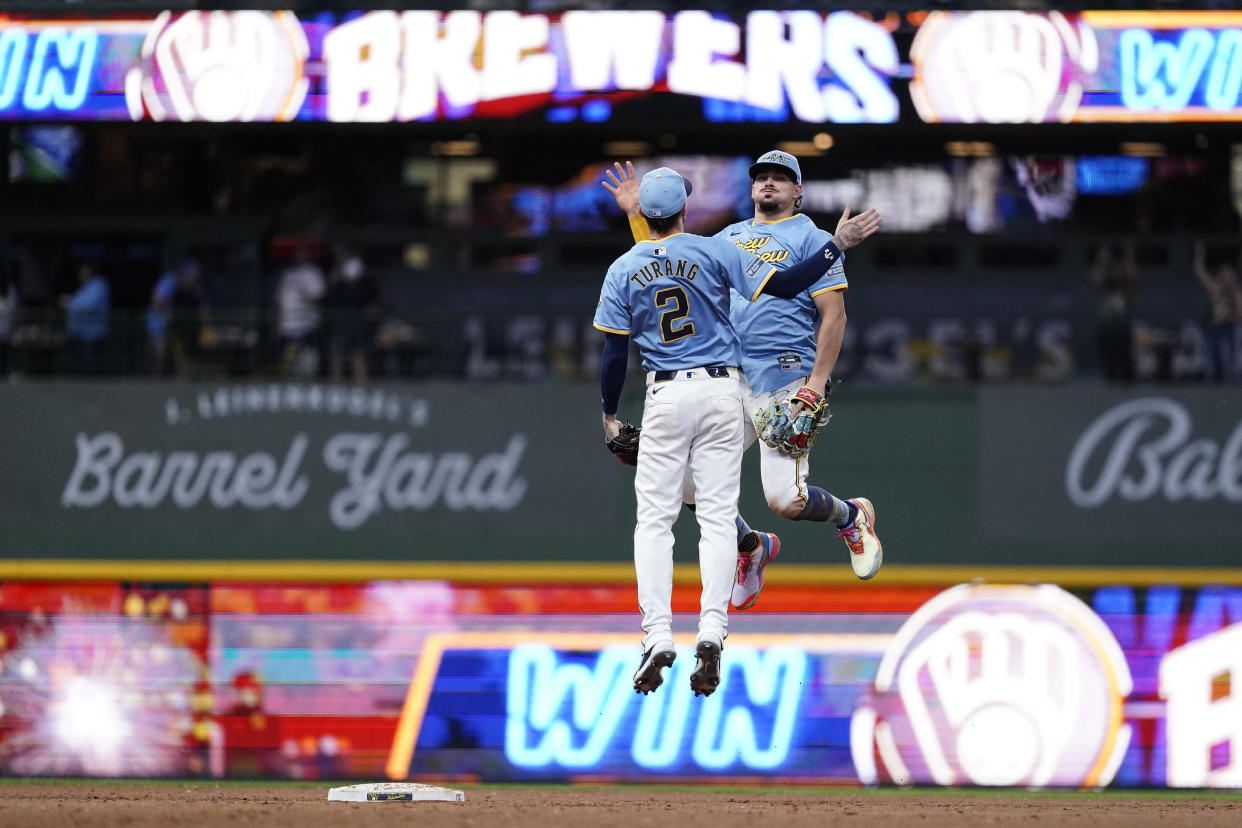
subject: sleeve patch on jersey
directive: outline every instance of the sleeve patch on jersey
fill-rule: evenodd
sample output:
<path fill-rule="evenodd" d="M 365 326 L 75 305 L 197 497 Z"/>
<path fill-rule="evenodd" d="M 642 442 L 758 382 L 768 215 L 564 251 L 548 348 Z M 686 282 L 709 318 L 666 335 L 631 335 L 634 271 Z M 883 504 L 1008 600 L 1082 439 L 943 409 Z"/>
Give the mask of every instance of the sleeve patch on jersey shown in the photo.
<path fill-rule="evenodd" d="M 744 274 L 749 278 L 753 278 L 760 274 L 766 263 L 761 259 L 755 256 L 752 262 L 747 267 Z"/>

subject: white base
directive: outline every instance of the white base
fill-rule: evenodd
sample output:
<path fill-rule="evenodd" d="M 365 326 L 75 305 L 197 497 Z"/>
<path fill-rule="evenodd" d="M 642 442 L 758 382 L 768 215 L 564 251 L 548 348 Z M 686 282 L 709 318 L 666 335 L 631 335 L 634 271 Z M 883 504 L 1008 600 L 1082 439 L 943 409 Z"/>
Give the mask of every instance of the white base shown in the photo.
<path fill-rule="evenodd" d="M 419 801 L 435 801 L 464 802 L 465 798 L 462 791 L 416 783 L 367 783 L 329 789 L 328 801 L 365 802 Z"/>

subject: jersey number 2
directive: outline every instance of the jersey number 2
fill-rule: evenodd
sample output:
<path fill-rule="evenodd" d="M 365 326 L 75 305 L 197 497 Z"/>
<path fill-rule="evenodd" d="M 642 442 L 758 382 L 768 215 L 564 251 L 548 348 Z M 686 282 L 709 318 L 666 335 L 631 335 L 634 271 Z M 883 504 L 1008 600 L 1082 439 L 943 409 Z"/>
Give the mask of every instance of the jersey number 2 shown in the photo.
<path fill-rule="evenodd" d="M 660 318 L 660 327 L 664 343 L 670 343 L 695 334 L 695 328 L 693 322 L 689 320 L 678 326 L 674 324 L 686 318 L 689 313 L 689 306 L 688 297 L 682 287 L 660 289 L 656 293 L 654 299 L 656 308 L 663 308 L 671 304 L 674 306 L 663 312 Z"/>

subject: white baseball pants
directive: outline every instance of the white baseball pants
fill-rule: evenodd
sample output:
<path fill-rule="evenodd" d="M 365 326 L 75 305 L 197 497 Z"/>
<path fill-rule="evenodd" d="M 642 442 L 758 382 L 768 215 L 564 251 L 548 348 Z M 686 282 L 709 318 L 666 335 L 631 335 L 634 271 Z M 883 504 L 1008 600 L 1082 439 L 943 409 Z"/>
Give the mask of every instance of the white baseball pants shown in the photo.
<path fill-rule="evenodd" d="M 692 480 L 696 495 L 696 516 L 700 529 L 699 557 L 702 587 L 698 637 L 723 641 L 727 632 L 727 615 L 736 561 L 736 520 L 745 419 L 738 369 L 729 367 L 729 377 L 712 377 L 702 369 L 681 369 L 672 380 L 656 382 L 653 373 L 648 373 L 638 465 L 636 471 L 637 522 L 635 532 L 635 564 L 645 649 L 672 638 L 673 525 L 681 510 L 683 481 Z"/>

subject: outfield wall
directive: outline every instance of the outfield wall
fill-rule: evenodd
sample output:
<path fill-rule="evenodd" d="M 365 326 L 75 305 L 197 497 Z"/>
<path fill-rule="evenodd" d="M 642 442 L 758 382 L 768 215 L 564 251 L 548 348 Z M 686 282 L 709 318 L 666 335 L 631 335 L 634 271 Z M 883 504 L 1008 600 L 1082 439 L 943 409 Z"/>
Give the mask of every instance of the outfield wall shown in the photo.
<path fill-rule="evenodd" d="M 160 576 L 306 577 L 330 570 L 334 577 L 425 577 L 433 564 L 451 563 L 457 575 L 500 562 L 571 562 L 625 565 L 631 558 L 632 472 L 613 463 L 601 445 L 595 384 L 412 384 L 356 388 L 309 384 L 270 384 L 30 382 L 0 388 L 0 575 L 62 574 L 58 561 L 79 559 L 78 574 L 124 577 L 133 562 L 161 563 Z M 834 419 L 812 453 L 812 481 L 842 496 L 865 495 L 874 501 L 888 565 L 1237 566 L 1242 560 L 1242 390 L 1146 387 L 1123 391 L 1095 386 L 890 390 L 845 386 L 835 392 Z M 742 511 L 754 526 L 780 531 L 790 563 L 837 566 L 845 553 L 823 526 L 777 520 L 767 508 L 759 486 L 757 450 L 751 449 L 744 463 Z M 693 562 L 695 526 L 688 517 L 679 522 L 679 561 Z M 637 383 L 632 381 L 621 414 L 638 419 Z M 361 576 L 347 569 L 361 561 L 378 565 Z"/>

